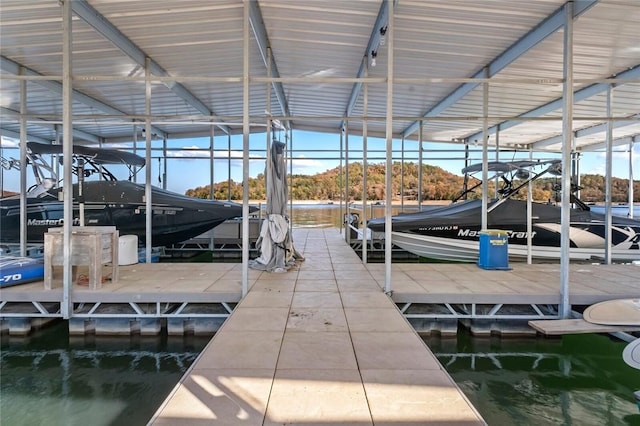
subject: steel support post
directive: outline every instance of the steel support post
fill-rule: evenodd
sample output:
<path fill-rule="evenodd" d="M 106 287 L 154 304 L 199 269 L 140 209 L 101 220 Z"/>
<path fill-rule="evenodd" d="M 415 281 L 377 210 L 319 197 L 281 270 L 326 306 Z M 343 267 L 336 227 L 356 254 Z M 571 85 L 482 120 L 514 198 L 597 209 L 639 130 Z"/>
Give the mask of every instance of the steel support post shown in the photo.
<path fill-rule="evenodd" d="M 72 61 L 72 14 L 71 1 L 62 1 L 63 49 L 63 64 L 62 97 L 63 121 L 63 246 L 63 288 L 61 308 L 63 319 L 69 319 L 73 313 L 71 301 L 72 283 L 71 250 L 71 228 L 73 224 L 73 176 L 72 172 L 73 136 L 72 122 L 73 112 Z"/>
<path fill-rule="evenodd" d="M 367 184 L 368 164 L 367 160 L 368 140 L 368 121 L 365 119 L 368 114 L 368 84 L 365 82 L 363 89 L 363 116 L 365 117 L 363 121 L 363 132 L 362 136 L 363 140 L 363 180 L 362 203 L 362 263 L 366 264 L 368 261 L 367 257 L 368 253 L 368 248 L 367 225 L 368 221 L 367 212 L 367 199 L 368 191 Z M 365 57 L 364 61 L 365 65 L 364 74 L 364 78 L 368 77 L 369 67 L 369 62 Z"/>
<path fill-rule="evenodd" d="M 611 264 L 612 220 L 612 194 L 611 192 L 612 182 L 613 128 L 613 124 L 612 120 L 607 120 L 607 127 L 606 137 L 605 180 L 605 253 L 604 260 L 605 264 Z M 606 113 L 608 117 L 612 117 L 612 112 L 613 90 L 612 85 L 608 85 L 606 103 Z"/>
<path fill-rule="evenodd" d="M 242 218 L 242 298 L 248 293 L 248 272 L 249 250 L 249 208 L 248 204 L 249 184 L 249 141 L 250 127 L 249 116 L 250 112 L 249 105 L 249 54 L 250 6 L 250 0 L 244 0 L 243 5 L 243 10 L 244 14 L 243 19 L 243 195 Z"/>
<path fill-rule="evenodd" d="M 385 184 L 386 190 L 385 199 L 385 293 L 390 294 L 392 290 L 391 285 L 392 242 L 392 230 L 391 226 L 393 186 L 392 185 L 392 149 L 393 127 L 393 88 L 394 66 L 394 17 L 395 11 L 393 7 L 393 3 L 389 0 L 385 0 L 389 11 L 388 16 L 387 42 L 388 48 L 387 79 L 386 129 L 386 171 Z"/>
<path fill-rule="evenodd" d="M 563 112 L 562 177 L 561 212 L 561 228 L 560 293 L 561 298 L 560 313 L 560 318 L 570 318 L 571 310 L 569 299 L 569 291 L 570 229 L 571 159 L 573 140 L 573 129 L 572 125 L 573 111 L 573 1 L 568 1 L 565 5 L 565 16 L 563 62 L 563 99 L 564 103 Z"/>
<path fill-rule="evenodd" d="M 488 136 L 489 138 L 488 129 L 488 119 L 489 109 L 488 105 L 489 101 L 489 86 L 486 81 L 483 85 L 483 117 L 482 150 L 482 186 L 481 229 L 485 230 L 488 226 L 487 210 L 488 208 Z M 489 78 L 489 72 L 488 67 L 485 67 L 485 78 Z"/>
<path fill-rule="evenodd" d="M 146 223 L 145 227 L 146 229 L 145 248 L 146 246 L 145 260 L 147 264 L 151 264 L 152 246 L 152 220 L 153 216 L 152 201 L 151 172 L 151 139 L 152 135 L 151 122 L 151 81 L 150 58 L 146 58 L 145 65 L 145 115 L 145 160 L 146 164 L 145 175 L 145 187 Z"/>
<path fill-rule="evenodd" d="M 27 167 L 27 157 L 26 153 L 27 147 L 27 125 L 26 118 L 27 110 L 26 106 L 27 102 L 27 80 L 21 80 L 20 83 L 20 167 L 20 174 L 19 178 L 20 182 L 20 256 L 26 256 L 27 252 L 26 248 L 27 244 L 27 202 L 26 198 L 27 186 L 27 179 L 26 175 Z M 24 68 L 20 66 L 20 74 L 24 73 Z"/>

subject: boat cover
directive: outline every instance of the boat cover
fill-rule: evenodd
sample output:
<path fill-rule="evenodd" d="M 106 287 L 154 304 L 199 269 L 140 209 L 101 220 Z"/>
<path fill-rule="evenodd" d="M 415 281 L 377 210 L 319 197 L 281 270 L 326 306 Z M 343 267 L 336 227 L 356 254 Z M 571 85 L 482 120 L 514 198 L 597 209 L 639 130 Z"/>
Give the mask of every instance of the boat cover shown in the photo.
<path fill-rule="evenodd" d="M 108 149 L 93 147 L 89 147 L 81 145 L 73 145 L 73 154 L 81 155 L 89 157 L 97 164 L 126 164 L 141 167 L 145 165 L 145 159 L 135 154 L 129 152 L 113 149 Z M 27 146 L 32 153 L 37 154 L 63 154 L 63 146 L 58 144 L 45 144 L 33 142 L 28 142 Z"/>
<path fill-rule="evenodd" d="M 260 236 L 256 242 L 256 247 L 261 253 L 258 258 L 249 262 L 249 266 L 253 269 L 275 272 L 284 272 L 294 265 L 297 260 L 304 260 L 303 256 L 295 249 L 290 231 L 289 221 L 285 215 L 287 199 L 286 172 L 284 153 L 285 144 L 274 140 L 271 146 L 270 157 L 267 161 L 265 174 L 267 182 L 267 219 L 263 221 Z"/>
<path fill-rule="evenodd" d="M 400 214 L 392 217 L 392 231 L 409 231 L 425 227 L 450 226 L 479 226 L 481 222 L 482 200 L 467 200 L 436 208 L 414 213 Z M 488 227 L 501 229 L 509 225 L 526 223 L 527 211 L 527 203 L 524 201 L 509 199 L 498 200 L 488 203 Z M 560 223 L 561 213 L 560 207 L 548 204 L 532 203 L 532 214 L 533 222 L 554 223 Z M 588 211 L 573 209 L 571 213 L 571 222 L 591 221 L 592 214 Z M 372 219 L 368 222 L 368 227 L 374 231 L 379 232 L 384 231 L 384 217 Z"/>

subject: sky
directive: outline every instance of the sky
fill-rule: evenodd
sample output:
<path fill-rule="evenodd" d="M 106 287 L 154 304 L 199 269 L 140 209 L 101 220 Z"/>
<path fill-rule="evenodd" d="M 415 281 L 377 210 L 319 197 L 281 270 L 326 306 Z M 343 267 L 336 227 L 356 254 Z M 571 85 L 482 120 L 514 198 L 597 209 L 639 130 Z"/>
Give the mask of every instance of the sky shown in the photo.
<path fill-rule="evenodd" d="M 210 160 L 209 137 L 201 138 L 168 140 L 167 177 L 167 190 L 183 194 L 188 189 L 210 184 Z M 293 148 L 292 163 L 287 165 L 288 171 L 297 174 L 313 175 L 339 166 L 340 136 L 336 134 L 294 131 L 292 141 L 287 141 L 287 148 Z M 230 178 L 237 182 L 242 181 L 242 155 L 243 135 L 234 135 L 230 140 L 225 136 L 216 137 L 214 144 L 214 183 L 225 181 Z M 435 143 L 424 143 L 423 163 L 438 166 L 459 176 L 464 165 L 462 145 Z M 249 175 L 254 178 L 264 171 L 266 150 L 266 133 L 250 135 L 250 150 Z M 585 153 L 581 161 L 581 174 L 605 174 L 605 152 Z M 385 163 L 385 140 L 368 137 L 367 157 L 369 163 Z M 629 167 L 628 153 L 616 152 L 613 159 L 613 176 L 627 179 Z M 151 176 L 153 186 L 162 186 L 164 163 L 157 158 L 162 151 L 152 151 Z M 2 185 L 4 190 L 19 191 L 19 171 L 13 170 L 2 170 Z M 362 162 L 362 137 L 349 136 L 349 162 Z M 2 155 L 5 159 L 19 158 L 18 141 L 6 138 L 1 138 Z M 417 143 L 413 141 L 405 141 L 405 161 L 418 162 Z M 640 179 L 640 143 L 634 146 L 634 168 L 635 180 Z M 122 166 L 109 166 L 118 179 L 128 179 L 128 170 Z M 401 161 L 401 140 L 393 140 L 394 161 Z M 500 157 L 506 161 L 518 158 L 529 158 L 527 153 L 512 154 L 507 153 Z M 481 150 L 474 146 L 472 154 L 472 162 L 480 162 L 482 157 Z M 559 156 L 547 153 L 538 153 L 533 158 L 551 159 Z M 138 173 L 137 182 L 144 183 L 145 169 Z M 163 141 L 152 141 L 152 148 L 161 148 Z M 142 142 L 136 154 L 145 156 Z M 28 185 L 35 183 L 32 174 L 28 173 Z M 275 134 L 276 139 L 284 140 L 284 135 Z M 490 160 L 495 160 L 495 155 L 490 153 Z"/>

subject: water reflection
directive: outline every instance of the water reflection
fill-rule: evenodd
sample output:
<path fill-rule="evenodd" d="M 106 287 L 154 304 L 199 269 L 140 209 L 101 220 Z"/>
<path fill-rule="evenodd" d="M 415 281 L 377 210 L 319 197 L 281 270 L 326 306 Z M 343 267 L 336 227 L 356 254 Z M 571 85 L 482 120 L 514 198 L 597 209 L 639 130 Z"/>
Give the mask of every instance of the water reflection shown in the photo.
<path fill-rule="evenodd" d="M 600 335 L 569 335 L 556 339 L 543 338 L 531 339 L 499 339 L 473 338 L 462 332 L 456 339 L 426 338 L 428 345 L 470 400 L 490 425 L 571 425 L 640 424 L 640 415 L 632 393 L 640 387 L 640 371 L 626 366 L 621 355 L 626 343 Z"/>
<path fill-rule="evenodd" d="M 340 228 L 343 219 L 343 216 L 346 212 L 346 207 L 338 204 L 294 204 L 290 215 L 294 227 L 301 228 L 309 227 L 316 228 L 328 228 L 333 227 Z M 378 217 L 383 217 L 385 212 L 385 205 L 367 205 L 367 218 Z M 358 213 L 362 220 L 362 205 L 356 204 L 351 204 L 349 211 Z M 417 206 L 408 205 L 404 207 L 404 212 L 412 212 L 417 210 Z M 402 211 L 401 207 L 395 205 L 392 209 L 392 214 L 397 214 Z"/>
<path fill-rule="evenodd" d="M 78 338 L 69 339 L 66 321 L 53 327 L 36 333 L 28 338 L 3 337 L 0 358 L 1 383 L 0 422 L 3 426 L 44 424 L 51 425 L 144 425 L 207 343 L 208 338 L 181 337 L 158 337 Z"/>

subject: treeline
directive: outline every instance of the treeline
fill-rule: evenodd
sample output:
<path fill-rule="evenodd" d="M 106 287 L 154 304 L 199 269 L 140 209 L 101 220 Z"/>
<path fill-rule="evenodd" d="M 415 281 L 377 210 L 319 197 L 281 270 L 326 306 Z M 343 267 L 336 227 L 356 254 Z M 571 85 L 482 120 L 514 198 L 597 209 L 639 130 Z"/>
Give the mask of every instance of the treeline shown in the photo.
<path fill-rule="evenodd" d="M 312 176 L 295 174 L 287 177 L 287 184 L 292 186 L 291 194 L 294 200 L 339 201 L 347 188 L 349 201 L 361 201 L 363 197 L 364 180 L 362 163 L 349 163 L 348 183 L 346 182 L 345 169 L 335 168 Z M 464 183 L 464 177 L 453 174 L 437 166 L 422 165 L 422 200 L 450 200 L 462 191 Z M 418 200 L 418 165 L 411 162 L 402 163 L 394 162 L 392 169 L 392 198 L 399 201 L 402 190 L 405 200 Z M 383 164 L 370 164 L 367 168 L 367 186 L 366 197 L 368 201 L 386 200 L 385 184 L 385 168 Z M 581 175 L 581 198 L 586 202 L 604 202 L 605 179 L 603 175 Z M 551 177 L 536 180 L 533 184 L 532 193 L 534 201 L 546 201 L 555 199 L 558 194 L 556 189 L 560 184 L 560 178 Z M 242 182 L 225 181 L 213 184 L 213 198 L 221 200 L 241 200 L 243 192 Z M 261 174 L 254 178 L 249 178 L 249 200 L 266 200 L 265 176 Z M 612 201 L 616 203 L 628 201 L 628 179 L 612 178 Z M 209 198 L 211 190 L 209 185 L 187 190 L 186 195 L 199 198 Z M 640 197 L 640 181 L 634 181 L 634 197 L 636 202 Z M 526 187 L 518 193 L 517 198 L 526 198 Z M 489 192 L 494 193 L 495 185 L 493 179 L 489 184 Z M 479 196 L 480 189 L 468 196 L 471 198 Z M 479 181 L 469 178 L 468 187 Z M 515 180 L 514 187 L 521 181 Z"/>

